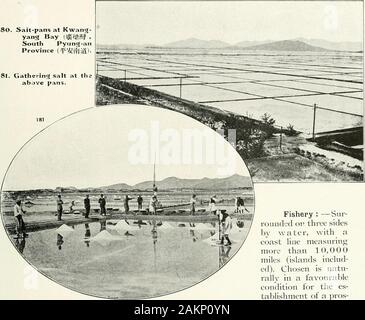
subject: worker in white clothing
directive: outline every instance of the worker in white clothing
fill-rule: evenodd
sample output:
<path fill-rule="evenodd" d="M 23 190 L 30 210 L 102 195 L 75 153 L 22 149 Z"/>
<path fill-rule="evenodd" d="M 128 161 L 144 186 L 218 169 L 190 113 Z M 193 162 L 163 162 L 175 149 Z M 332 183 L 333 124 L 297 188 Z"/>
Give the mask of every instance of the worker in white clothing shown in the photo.
<path fill-rule="evenodd" d="M 222 234 L 221 243 L 223 246 L 225 240 L 227 241 L 226 245 L 231 245 L 232 243 L 229 238 L 229 235 L 231 231 L 232 227 L 232 220 L 230 216 L 227 212 L 222 212 L 222 217 L 221 221 L 222 227 Z"/>
<path fill-rule="evenodd" d="M 17 237 L 19 238 L 23 237 L 24 238 L 28 236 L 28 234 L 24 231 L 26 231 L 25 224 L 22 216 L 25 212 L 22 207 L 21 200 L 17 200 L 15 205 L 14 208 L 14 215 L 16 222 L 16 227 Z"/>

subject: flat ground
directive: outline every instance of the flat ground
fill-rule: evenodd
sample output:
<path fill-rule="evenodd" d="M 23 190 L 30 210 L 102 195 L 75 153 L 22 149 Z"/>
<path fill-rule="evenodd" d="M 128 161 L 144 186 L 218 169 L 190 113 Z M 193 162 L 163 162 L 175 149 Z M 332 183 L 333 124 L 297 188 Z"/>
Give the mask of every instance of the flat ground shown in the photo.
<path fill-rule="evenodd" d="M 131 53 L 129 50 L 98 54 L 98 74 L 125 81 L 219 109 L 259 119 L 267 112 L 275 121 L 275 125 L 285 128 L 291 124 L 298 131 L 310 134 L 313 126 L 314 104 L 317 105 L 315 128 L 317 132 L 353 127 L 363 124 L 363 86 L 362 53 L 333 52 L 319 53 L 272 53 L 263 52 L 210 50 L 202 52 L 198 51 L 184 53 L 179 50 L 150 49 Z M 307 143 L 303 137 L 289 138 L 284 136 L 281 149 L 277 136 L 266 141 L 267 157 L 245 161 L 252 172 L 254 182 L 282 181 L 359 181 L 362 176 L 343 171 L 340 167 L 331 167 L 293 153 L 293 147 Z M 101 104 L 107 103 L 100 96 Z"/>
<path fill-rule="evenodd" d="M 197 215 L 193 216 L 189 215 L 145 215 L 123 214 L 114 214 L 103 217 L 99 215 L 92 215 L 87 219 L 81 215 L 76 215 L 70 214 L 62 216 L 62 221 L 57 221 L 57 217 L 50 213 L 43 213 L 39 214 L 33 214 L 28 217 L 25 213 L 24 218 L 28 231 L 33 231 L 58 227 L 64 224 L 71 225 L 75 225 L 83 223 L 89 223 L 93 222 L 113 219 L 144 220 L 172 221 L 181 222 L 212 222 L 217 221 L 217 216 L 210 214 Z M 14 217 L 10 216 L 3 216 L 6 228 L 11 232 L 13 232 L 15 227 Z M 246 220 L 252 219 L 252 214 L 239 215 L 234 213 L 234 217 L 239 219 Z"/>
<path fill-rule="evenodd" d="M 279 182 L 318 181 L 352 181 L 356 180 L 361 181 L 360 177 L 357 179 L 345 172 L 337 171 L 311 160 L 293 153 L 291 154 L 287 154 L 270 156 L 257 159 L 251 159 L 245 161 L 250 171 L 254 182 L 268 182 L 272 181 Z"/>
<path fill-rule="evenodd" d="M 312 131 L 313 113 L 313 105 L 317 103 L 316 128 L 318 132 L 350 127 L 360 125 L 363 117 L 363 89 L 362 54 L 343 52 L 307 53 L 299 52 L 267 52 L 227 50 L 195 50 L 192 55 L 190 51 L 158 49 L 149 48 L 132 54 L 129 50 L 97 54 L 98 74 L 116 79 L 125 80 L 132 83 L 216 108 L 259 119 L 267 112 L 276 120 L 276 124 L 285 128 L 290 124 L 297 130 L 308 133 Z"/>

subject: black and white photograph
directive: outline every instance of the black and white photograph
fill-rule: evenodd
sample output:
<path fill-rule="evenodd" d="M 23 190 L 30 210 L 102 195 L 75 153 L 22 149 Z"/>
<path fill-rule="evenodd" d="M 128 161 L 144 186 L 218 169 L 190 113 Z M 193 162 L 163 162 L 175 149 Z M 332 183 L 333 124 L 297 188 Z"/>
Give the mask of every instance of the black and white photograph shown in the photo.
<path fill-rule="evenodd" d="M 254 182 L 352 182 L 363 181 L 363 2 L 356 1 L 143 1 L 96 1 L 96 105 L 106 105 L 136 103 L 174 110 L 190 116 L 215 130 L 236 130 L 236 149 L 249 168 Z"/>
<path fill-rule="evenodd" d="M 365 191 L 364 134 L 364 0 L 46 0 L 3 0 L 0 15 L 0 103 L 0 253 L 0 300 L 51 301 L 53 312 L 63 318 L 72 315 L 71 309 L 60 305 L 67 300 L 80 301 L 83 314 L 112 311 L 126 319 L 173 318 L 228 318 L 249 314 L 245 306 L 258 301 L 262 306 L 280 301 L 335 301 L 364 299 L 365 252 L 363 248 L 365 224 L 363 197 Z M 17 317 L 18 311 L 42 313 L 44 306 L 42 301 L 37 308 L 8 306 Z"/>
<path fill-rule="evenodd" d="M 118 105 L 111 107 L 89 108 L 58 121 L 31 139 L 18 153 L 9 167 L 2 186 L 1 201 L 2 219 L 10 239 L 22 256 L 43 275 L 67 288 L 96 297 L 117 299 L 150 298 L 170 294 L 197 284 L 222 268 L 239 250 L 249 233 L 254 213 L 254 200 L 253 185 L 247 168 L 233 147 L 221 135 L 197 121 L 174 111 L 140 105 Z"/>

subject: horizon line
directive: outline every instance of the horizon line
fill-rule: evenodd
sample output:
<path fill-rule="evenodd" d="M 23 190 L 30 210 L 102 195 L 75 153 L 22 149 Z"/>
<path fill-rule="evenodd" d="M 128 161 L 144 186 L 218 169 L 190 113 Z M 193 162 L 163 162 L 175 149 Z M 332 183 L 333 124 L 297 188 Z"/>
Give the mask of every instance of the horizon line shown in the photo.
<path fill-rule="evenodd" d="M 123 182 L 112 183 L 112 184 L 104 186 L 96 186 L 76 187 L 71 185 L 67 186 L 45 187 L 38 187 L 27 189 L 14 189 L 0 190 L 3 192 L 25 191 L 44 190 L 48 189 L 53 190 L 55 190 L 59 188 L 69 189 L 70 188 L 74 188 L 78 190 L 83 189 L 98 189 L 107 188 L 111 186 L 120 184 L 124 184 L 132 188 L 139 184 L 143 183 L 152 182 L 152 180 L 144 180 L 131 185 L 127 183 Z M 167 179 L 172 178 L 176 178 L 182 180 L 200 180 L 207 179 L 211 180 L 218 179 L 225 179 L 230 178 L 237 175 L 241 177 L 246 177 L 251 179 L 251 175 L 244 175 L 236 173 L 225 177 L 218 178 L 220 177 L 214 178 L 205 177 L 199 178 L 180 178 L 175 176 L 171 176 L 164 178 L 161 180 L 157 180 L 156 183 L 161 182 Z"/>
<path fill-rule="evenodd" d="M 172 43 L 184 41 L 189 40 L 197 40 L 209 42 L 216 41 L 222 42 L 227 44 L 231 46 L 237 45 L 238 43 L 245 42 L 269 42 L 292 41 L 296 41 L 315 40 L 324 41 L 338 44 L 343 43 L 363 43 L 363 40 L 342 40 L 338 41 L 330 40 L 322 38 L 309 38 L 300 36 L 293 38 L 285 38 L 273 40 L 274 39 L 256 40 L 241 40 L 237 42 L 229 42 L 224 40 L 218 39 L 205 39 L 192 36 L 183 39 L 170 41 L 166 43 L 157 44 L 153 43 L 140 43 L 142 44 L 134 43 L 125 43 L 121 42 L 117 43 L 99 43 L 96 40 L 96 45 L 123 45 L 146 46 L 165 46 Z"/>

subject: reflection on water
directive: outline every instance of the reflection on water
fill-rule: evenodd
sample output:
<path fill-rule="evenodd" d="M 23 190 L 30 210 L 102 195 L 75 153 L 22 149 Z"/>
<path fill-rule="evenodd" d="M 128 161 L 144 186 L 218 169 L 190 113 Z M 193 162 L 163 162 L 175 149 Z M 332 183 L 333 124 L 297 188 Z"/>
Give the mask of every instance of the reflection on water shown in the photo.
<path fill-rule="evenodd" d="M 192 239 L 194 243 L 197 239 L 196 234 L 195 236 L 195 231 L 194 230 L 190 230 L 190 234 L 192 238 Z"/>
<path fill-rule="evenodd" d="M 232 248 L 231 246 L 226 246 L 222 245 L 220 246 L 219 247 L 219 260 L 220 268 L 224 266 L 228 261 L 230 257 L 230 252 Z"/>
<path fill-rule="evenodd" d="M 88 223 L 85 224 L 85 229 L 84 242 L 86 245 L 86 247 L 90 247 L 90 241 L 91 233 L 90 228 Z"/>
<path fill-rule="evenodd" d="M 157 229 L 157 225 L 156 221 L 152 221 L 152 228 L 151 232 L 154 245 L 155 244 L 157 243 L 158 235 Z"/>
<path fill-rule="evenodd" d="M 23 253 L 25 247 L 26 241 L 24 237 L 20 239 L 18 238 L 16 238 L 15 245 L 17 249 L 18 249 L 20 253 Z"/>
<path fill-rule="evenodd" d="M 190 236 L 192 237 L 192 241 L 195 242 L 197 241 L 197 237 L 195 233 L 195 230 L 191 229 L 190 230 Z M 195 228 L 195 223 L 189 223 L 189 226 Z"/>
<path fill-rule="evenodd" d="M 106 220 L 102 219 L 101 221 L 100 219 L 100 232 L 104 230 L 106 230 Z"/>
<path fill-rule="evenodd" d="M 244 221 L 237 221 L 237 225 L 239 228 L 243 228 L 244 226 Z"/>
<path fill-rule="evenodd" d="M 153 220 L 152 223 L 152 229 L 151 231 L 153 243 L 154 259 L 154 270 L 157 271 L 157 245 L 158 235 L 157 228 L 157 224 L 155 220 Z"/>
<path fill-rule="evenodd" d="M 140 228 L 144 225 L 147 225 L 147 223 L 142 221 L 143 220 L 139 220 L 134 222 L 136 225 L 137 223 Z"/>
<path fill-rule="evenodd" d="M 60 251 L 62 248 L 63 242 L 64 244 L 63 236 L 59 234 L 57 234 L 57 246 Z"/>
<path fill-rule="evenodd" d="M 13 239 L 17 248 L 32 265 L 49 277 L 62 285 L 84 293 L 111 298 L 146 298 L 170 293 L 193 285 L 209 276 L 225 264 L 239 248 L 242 242 L 246 238 L 250 222 L 245 223 L 245 227 L 239 230 L 233 240 L 232 246 L 219 246 L 217 239 L 210 240 L 218 235 L 218 223 L 201 223 L 124 220 L 109 220 L 107 224 L 104 219 L 97 222 L 75 225 L 73 231 L 59 233 L 58 229 L 45 230 L 30 233 L 25 246 L 25 239 Z"/>

